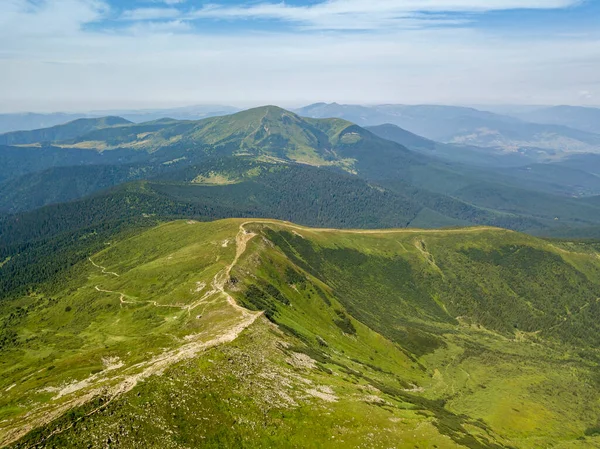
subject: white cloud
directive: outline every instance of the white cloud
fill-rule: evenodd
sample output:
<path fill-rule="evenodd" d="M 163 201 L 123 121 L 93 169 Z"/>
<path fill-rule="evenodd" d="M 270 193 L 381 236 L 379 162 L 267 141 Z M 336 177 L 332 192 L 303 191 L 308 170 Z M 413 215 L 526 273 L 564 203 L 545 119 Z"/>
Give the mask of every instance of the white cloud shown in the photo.
<path fill-rule="evenodd" d="M 11 36 L 15 38 L 31 35 L 49 35 L 54 36 L 72 34 L 80 31 L 83 25 L 103 19 L 110 11 L 108 4 L 100 0 L 43 0 L 34 2 L 27 0 L 1 0 L 0 5 L 0 38 L 7 39 Z"/>
<path fill-rule="evenodd" d="M 182 16 L 179 10 L 175 8 L 139 8 L 137 9 L 125 11 L 121 17 L 124 20 L 135 21 L 158 20 L 173 19 Z"/>
<path fill-rule="evenodd" d="M 188 14 L 188 17 L 225 20 L 240 19 L 275 19 L 300 24 L 308 28 L 321 29 L 378 29 L 385 26 L 394 27 L 400 26 L 437 25 L 441 23 L 454 24 L 457 19 L 445 17 L 442 13 L 479 13 L 483 12 L 516 9 L 547 9 L 564 8 L 578 4 L 582 0 L 328 0 L 307 6 L 299 6 L 282 3 L 260 3 L 247 6 L 227 6 L 219 4 L 210 4 Z"/>
<path fill-rule="evenodd" d="M 319 101 L 370 103 L 530 103 L 590 104 L 594 100 L 579 92 L 599 92 L 600 38 L 595 34 L 522 36 L 518 38 L 493 35 L 481 30 L 462 28 L 421 29 L 387 28 L 376 33 L 328 32 L 311 33 L 291 32 L 204 33 L 178 18 L 160 21 L 138 21 L 127 29 L 103 30 L 89 26 L 111 13 L 105 3 L 85 0 L 46 0 L 35 4 L 21 0 L 0 0 L 0 108 L 4 111 L 27 110 L 78 110 L 150 107 L 204 103 L 229 103 L 241 106 L 274 103 L 286 106 Z"/>
<path fill-rule="evenodd" d="M 199 9 L 187 8 L 142 8 L 126 11 L 122 17 L 127 20 L 155 20 L 163 18 L 185 20 L 276 20 L 286 22 L 304 28 L 322 30 L 376 30 L 384 28 L 412 28 L 462 24 L 467 22 L 467 17 L 457 17 L 453 14 L 460 13 L 464 15 L 494 11 L 516 9 L 553 9 L 569 7 L 581 2 L 583 0 L 326 0 L 305 6 L 293 5 L 282 2 L 275 3 L 269 2 L 229 5 L 218 3 L 210 3 Z M 154 0 L 174 6 L 179 0 Z"/>

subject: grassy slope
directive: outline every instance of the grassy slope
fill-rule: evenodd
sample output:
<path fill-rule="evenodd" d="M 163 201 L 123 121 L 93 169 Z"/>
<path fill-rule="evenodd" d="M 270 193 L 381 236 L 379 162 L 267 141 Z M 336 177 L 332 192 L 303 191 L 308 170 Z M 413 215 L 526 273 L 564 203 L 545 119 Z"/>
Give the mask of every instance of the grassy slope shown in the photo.
<path fill-rule="evenodd" d="M 172 222 L 111 245 L 91 258 L 108 273 L 87 262 L 79 264 L 64 284 L 51 293 L 36 292 L 1 306 L 3 346 L 0 352 L 2 434 L 32 423 L 73 400 L 75 405 L 90 390 L 99 397 L 26 436 L 16 447 L 26 447 L 47 437 L 53 429 L 66 429 L 43 442 L 49 447 L 113 446 L 120 447 L 276 447 L 460 447 L 483 448 L 514 447 L 596 447 L 599 406 L 597 370 L 597 300 L 600 295 L 600 266 L 594 246 L 550 243 L 512 232 L 488 228 L 442 231 L 341 231 L 309 229 L 271 221 L 244 225 L 246 230 L 259 234 L 250 239 L 224 288 L 246 307 L 266 312 L 235 341 L 211 348 L 203 355 L 177 358 L 191 347 L 198 349 L 251 315 L 230 305 L 222 292 L 199 300 L 215 280 L 225 280 L 224 270 L 235 257 L 235 239 L 251 237 L 238 231 L 242 220 L 225 220 L 211 223 Z M 165 374 L 143 378 L 128 392 L 121 382 L 147 369 Z M 99 292 L 96 288 L 124 293 L 122 305 L 118 293 Z M 162 365 L 160 354 L 175 357 Z M 90 379 L 90 386 L 73 382 Z M 199 304 L 189 313 L 185 305 Z M 23 415 L 33 408 L 41 414 Z M 126 391 L 112 400 L 115 391 Z"/>
<path fill-rule="evenodd" d="M 221 242 L 237 230 L 236 223 L 219 222 L 209 225 L 181 222 L 172 225 L 160 226 L 138 237 L 133 237 L 94 256 L 93 261 L 79 264 L 72 278 L 54 294 L 39 295 L 34 293 L 3 306 L 2 359 L 1 366 L 3 383 L 2 410 L 3 419 L 21 415 L 30 407 L 23 407 L 23 399 L 44 407 L 45 403 L 55 410 L 73 398 L 68 395 L 62 399 L 51 400 L 68 381 L 72 383 L 92 376 L 111 377 L 115 371 L 124 376 L 132 376 L 149 367 L 142 365 L 128 370 L 109 371 L 110 366 L 122 362 L 130 367 L 172 348 L 202 343 L 237 325 L 241 313 L 227 304 L 222 296 L 189 310 L 183 306 L 203 297 L 202 283 L 207 284 L 233 258 L 234 246 L 223 247 Z M 201 330 L 207 331 L 186 341 L 181 338 Z M 108 266 L 113 274 L 106 274 L 94 264 Z M 35 414 L 29 418 L 34 421 L 41 417 Z M 19 384 L 6 391 L 15 381 Z M 115 384 L 112 377 L 108 385 Z"/>

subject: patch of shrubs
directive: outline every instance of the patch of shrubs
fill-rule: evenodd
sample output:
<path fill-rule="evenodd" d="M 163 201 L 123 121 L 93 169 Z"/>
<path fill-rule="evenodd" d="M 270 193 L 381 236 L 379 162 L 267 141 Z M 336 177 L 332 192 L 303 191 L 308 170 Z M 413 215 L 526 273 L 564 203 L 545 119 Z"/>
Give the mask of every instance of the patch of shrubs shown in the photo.
<path fill-rule="evenodd" d="M 344 312 L 340 310 L 336 310 L 336 314 L 338 315 L 339 319 L 334 320 L 334 323 L 345 333 L 351 335 L 356 335 L 356 330 L 350 319 Z"/>

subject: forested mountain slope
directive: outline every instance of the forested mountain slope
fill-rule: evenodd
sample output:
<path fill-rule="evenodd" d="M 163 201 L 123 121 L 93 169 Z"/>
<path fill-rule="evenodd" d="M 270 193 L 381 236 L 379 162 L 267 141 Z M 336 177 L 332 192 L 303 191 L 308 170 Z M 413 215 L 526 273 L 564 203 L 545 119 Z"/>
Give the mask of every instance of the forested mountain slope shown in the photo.
<path fill-rule="evenodd" d="M 555 198 L 547 195 L 523 196 L 519 190 L 511 190 L 513 199 L 508 209 L 507 198 L 500 196 L 493 190 L 485 190 L 482 197 L 477 196 L 478 190 L 463 189 L 462 194 L 472 196 L 471 201 L 482 204 L 493 203 L 500 211 L 495 211 L 399 182 L 385 187 L 342 172 L 332 172 L 300 164 L 261 162 L 251 158 L 236 157 L 214 160 L 172 171 L 162 173 L 160 180 L 129 183 L 71 202 L 54 204 L 30 211 L 0 217 L 0 260 L 5 260 L 4 273 L 31 272 L 26 285 L 40 277 L 29 269 L 32 260 L 44 260 L 47 274 L 59 271 L 85 257 L 95 248 L 113 235 L 126 229 L 148 226 L 160 220 L 190 218 L 204 221 L 232 217 L 273 217 L 306 225 L 345 228 L 409 227 L 441 227 L 485 224 L 537 233 L 545 233 L 564 226 L 571 226 L 562 230 L 562 236 L 596 224 L 600 215 L 600 206 L 591 202 L 566 201 L 557 203 Z M 34 175 L 24 181 L 45 183 L 44 194 L 71 194 L 79 186 L 73 179 L 71 170 L 52 169 L 52 177 L 38 180 Z M 113 171 L 113 166 L 78 167 L 94 182 L 104 182 L 101 173 L 110 178 L 130 175 L 131 167 L 121 166 L 122 170 Z M 5 204 L 25 202 L 28 185 L 23 183 L 19 189 L 5 191 Z M 8 275 L 1 279 L 1 287 L 7 291 L 15 286 L 15 277 Z M 558 204 L 561 208 L 559 219 L 551 213 Z M 70 244 L 75 244 L 79 250 L 71 251 Z"/>
<path fill-rule="evenodd" d="M 53 147 L 55 146 L 48 145 L 40 147 L 28 147 L 0 146 L 0 182 L 13 180 L 29 173 L 34 173 L 56 167 L 72 167 L 84 165 L 111 165 L 132 163 L 146 159 L 146 155 L 130 150 L 120 150 L 104 153 L 80 149 Z"/>
<path fill-rule="evenodd" d="M 567 229 L 600 225 L 600 210 L 594 205 L 572 200 L 570 196 L 600 193 L 600 178 L 594 173 L 560 164 L 542 164 L 492 169 L 457 163 L 409 149 L 404 145 L 381 138 L 363 128 L 341 119 L 308 119 L 274 106 L 264 106 L 230 115 L 195 121 L 159 120 L 138 124 L 118 121 L 111 125 L 111 118 L 84 121 L 85 127 L 73 122 L 58 128 L 63 131 L 39 130 L 24 134 L 26 140 L 38 135 L 71 133 L 71 139 L 39 143 L 39 147 L 0 147 L 0 159 L 5 163 L 0 171 L 0 212 L 19 213 L 52 204 L 74 200 L 129 181 L 146 180 L 165 182 L 173 186 L 161 189 L 161 198 L 150 210 L 161 210 L 163 201 L 181 203 L 197 202 L 200 194 L 205 209 L 215 211 L 227 209 L 226 215 L 210 211 L 209 216 L 229 217 L 233 210 L 250 217 L 262 216 L 294 220 L 311 225 L 387 227 L 408 225 L 427 227 L 472 224 L 486 224 L 539 233 L 556 228 Z M 451 148 L 409 134 L 407 144 Z M 329 199 L 320 200 L 319 195 L 346 204 L 333 213 Z M 300 210 L 319 210 L 310 221 L 298 214 Z M 284 198 L 294 206 L 284 210 L 273 205 Z M 358 189 L 353 196 L 349 194 L 350 184 Z M 389 202 L 385 211 L 382 198 Z M 120 214 L 131 216 L 125 208 Z M 335 217 L 328 223 L 323 217 Z M 344 177 L 343 171 L 355 177 Z"/>

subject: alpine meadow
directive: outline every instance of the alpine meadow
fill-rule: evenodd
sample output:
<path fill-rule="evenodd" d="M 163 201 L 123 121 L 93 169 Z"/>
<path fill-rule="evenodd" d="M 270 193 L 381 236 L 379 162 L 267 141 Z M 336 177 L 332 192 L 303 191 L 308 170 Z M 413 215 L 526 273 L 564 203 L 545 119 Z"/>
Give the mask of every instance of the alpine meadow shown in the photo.
<path fill-rule="evenodd" d="M 18 449 L 360 448 L 365 449 L 600 449 L 600 108 L 598 2 L 591 0 L 291 0 L 286 2 L 233 0 L 7 0 L 0 7 L 0 447 Z"/>

